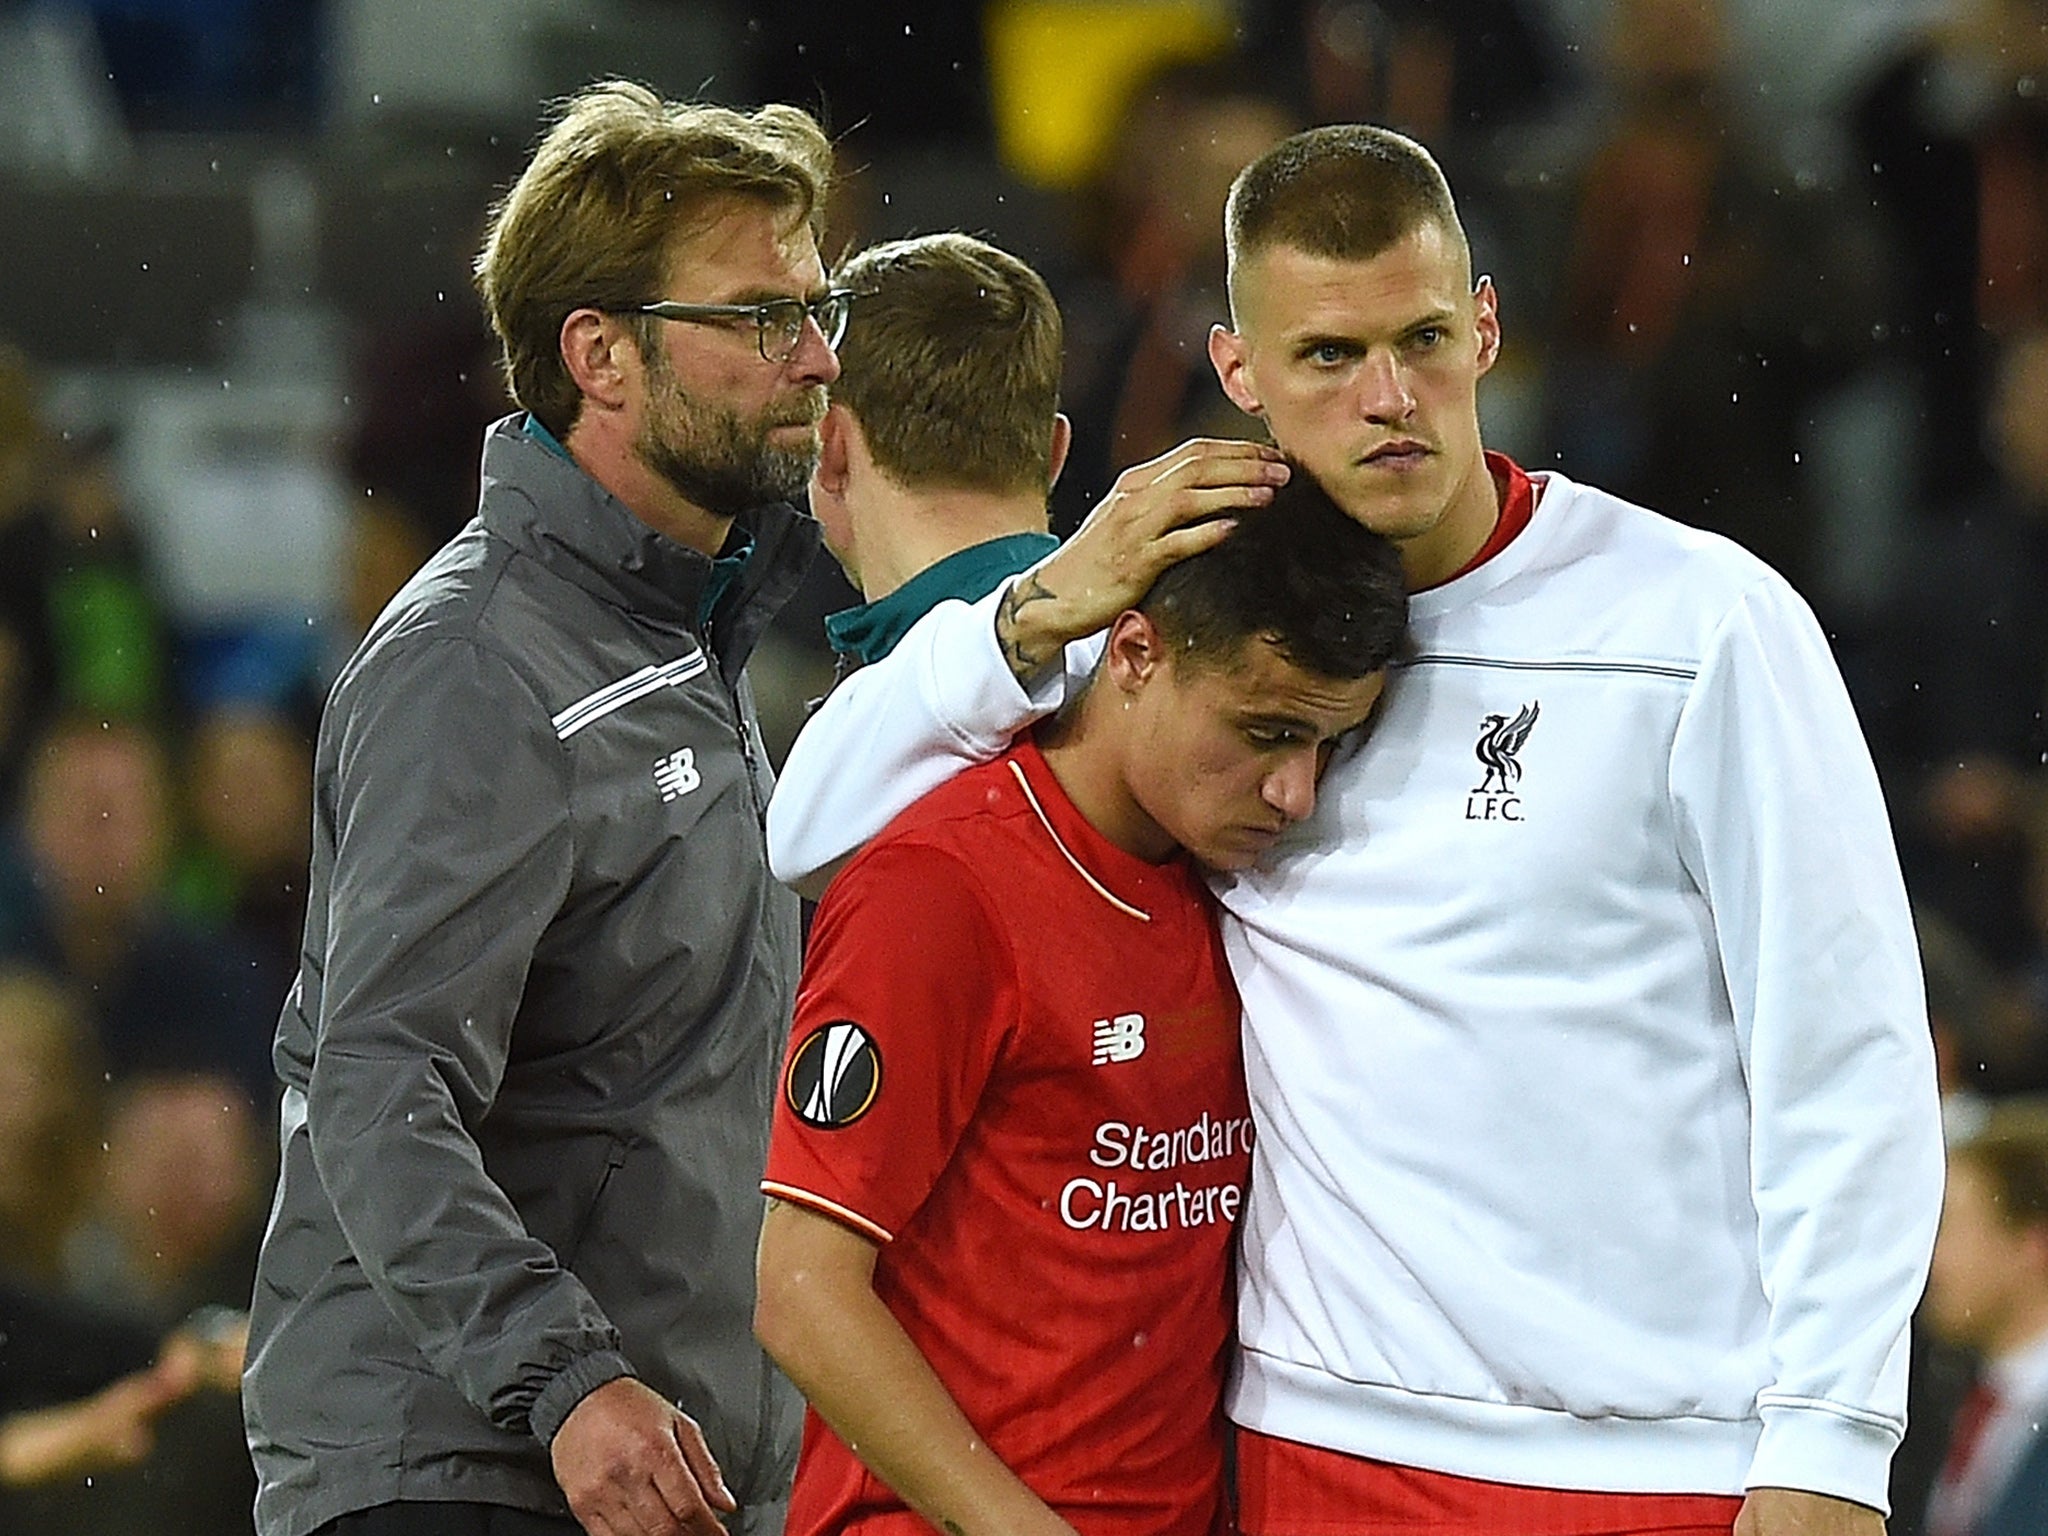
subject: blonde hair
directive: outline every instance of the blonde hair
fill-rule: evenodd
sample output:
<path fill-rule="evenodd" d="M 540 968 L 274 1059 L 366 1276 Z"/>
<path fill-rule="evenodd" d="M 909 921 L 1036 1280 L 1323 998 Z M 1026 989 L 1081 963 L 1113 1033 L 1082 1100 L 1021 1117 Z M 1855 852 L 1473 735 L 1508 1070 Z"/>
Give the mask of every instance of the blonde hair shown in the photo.
<path fill-rule="evenodd" d="M 583 307 L 628 311 L 658 298 L 675 241 L 724 197 L 759 200 L 818 230 L 830 177 L 832 147 L 817 123 L 801 109 L 772 104 L 749 114 L 713 105 L 668 102 L 639 84 L 611 80 L 566 99 L 521 176 L 491 210 L 485 242 L 474 266 L 477 286 L 500 344 L 510 395 L 560 438 L 569 434 L 582 400 L 560 354 L 560 330 L 569 313 Z M 642 319 L 633 332 L 644 355 L 650 351 L 655 320 Z"/>

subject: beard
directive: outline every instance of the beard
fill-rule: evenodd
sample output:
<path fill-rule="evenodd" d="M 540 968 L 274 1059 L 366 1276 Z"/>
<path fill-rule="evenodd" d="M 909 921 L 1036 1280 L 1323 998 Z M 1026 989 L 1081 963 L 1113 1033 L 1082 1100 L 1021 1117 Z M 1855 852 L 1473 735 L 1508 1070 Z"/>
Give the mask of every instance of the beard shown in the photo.
<path fill-rule="evenodd" d="M 729 518 L 764 503 L 793 500 L 805 489 L 821 452 L 816 427 L 825 412 L 826 392 L 822 385 L 807 386 L 748 420 L 732 409 L 689 396 L 678 384 L 664 356 L 656 349 L 648 373 L 650 409 L 635 449 L 644 464 L 692 504 L 717 517 Z M 770 440 L 771 431 L 788 425 L 812 428 L 800 444 L 783 445 Z"/>

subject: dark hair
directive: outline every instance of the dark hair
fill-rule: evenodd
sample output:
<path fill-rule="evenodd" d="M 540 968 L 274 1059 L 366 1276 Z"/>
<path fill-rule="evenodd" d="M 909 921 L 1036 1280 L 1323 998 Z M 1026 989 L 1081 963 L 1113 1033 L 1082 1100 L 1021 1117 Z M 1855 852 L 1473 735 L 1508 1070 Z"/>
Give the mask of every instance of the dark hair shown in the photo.
<path fill-rule="evenodd" d="M 1382 670 L 1401 655 L 1406 645 L 1407 593 L 1397 548 L 1344 513 L 1300 466 L 1268 505 L 1242 511 L 1235 530 L 1215 547 L 1167 569 L 1137 607 L 1152 620 L 1177 655 L 1201 664 L 1230 666 L 1253 637 L 1268 640 L 1295 666 L 1320 677 L 1349 681 Z"/>
<path fill-rule="evenodd" d="M 1357 261 L 1379 255 L 1419 227 L 1434 222 L 1463 248 L 1464 234 L 1447 181 L 1436 161 L 1420 143 L 1394 131 L 1367 124 L 1337 124 L 1310 129 L 1289 137 L 1244 168 L 1232 186 L 1224 217 L 1231 273 L 1252 254 L 1281 245 L 1329 258 Z"/>
<path fill-rule="evenodd" d="M 958 233 L 942 233 L 870 247 L 842 263 L 834 282 L 859 292 L 839 352 L 842 370 L 830 393 L 858 419 L 877 466 L 905 487 L 956 487 L 1000 493 L 1048 491 L 1052 442 L 1063 355 L 1061 314 L 1044 280 L 1025 262 L 983 241 Z"/>

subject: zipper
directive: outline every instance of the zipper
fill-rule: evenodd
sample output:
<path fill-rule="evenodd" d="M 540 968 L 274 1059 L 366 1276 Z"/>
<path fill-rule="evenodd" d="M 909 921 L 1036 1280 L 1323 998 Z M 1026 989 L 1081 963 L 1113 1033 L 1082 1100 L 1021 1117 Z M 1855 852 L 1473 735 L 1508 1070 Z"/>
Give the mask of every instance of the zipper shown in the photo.
<path fill-rule="evenodd" d="M 757 825 L 765 827 L 766 805 L 761 792 L 759 770 L 753 731 L 749 729 L 747 713 L 742 706 L 737 685 L 724 688 L 725 695 L 731 708 L 732 726 L 737 738 L 750 800 Z"/>

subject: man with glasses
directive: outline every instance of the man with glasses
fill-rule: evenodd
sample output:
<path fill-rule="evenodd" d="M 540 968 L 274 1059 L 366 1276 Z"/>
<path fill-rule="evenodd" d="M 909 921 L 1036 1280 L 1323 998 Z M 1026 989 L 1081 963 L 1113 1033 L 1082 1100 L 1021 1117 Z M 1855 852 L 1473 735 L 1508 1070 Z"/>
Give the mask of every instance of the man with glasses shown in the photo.
<path fill-rule="evenodd" d="M 829 289 L 815 244 L 831 149 L 804 113 L 679 106 L 616 82 L 572 99 L 494 215 L 476 273 L 520 411 L 487 435 L 480 514 L 394 599 L 336 682 L 319 737 L 310 909 L 299 976 L 283 1010 L 274 1057 L 284 1083 L 280 1184 L 255 1287 L 245 1400 L 263 1536 L 539 1535 L 708 1536 L 778 1530 L 800 1424 L 799 1403 L 751 1338 L 752 1276 L 770 1099 L 797 966 L 797 901 L 766 877 L 760 823 L 770 784 L 742 665 L 817 550 L 817 528 L 786 504 L 810 476 L 849 297 Z"/>

